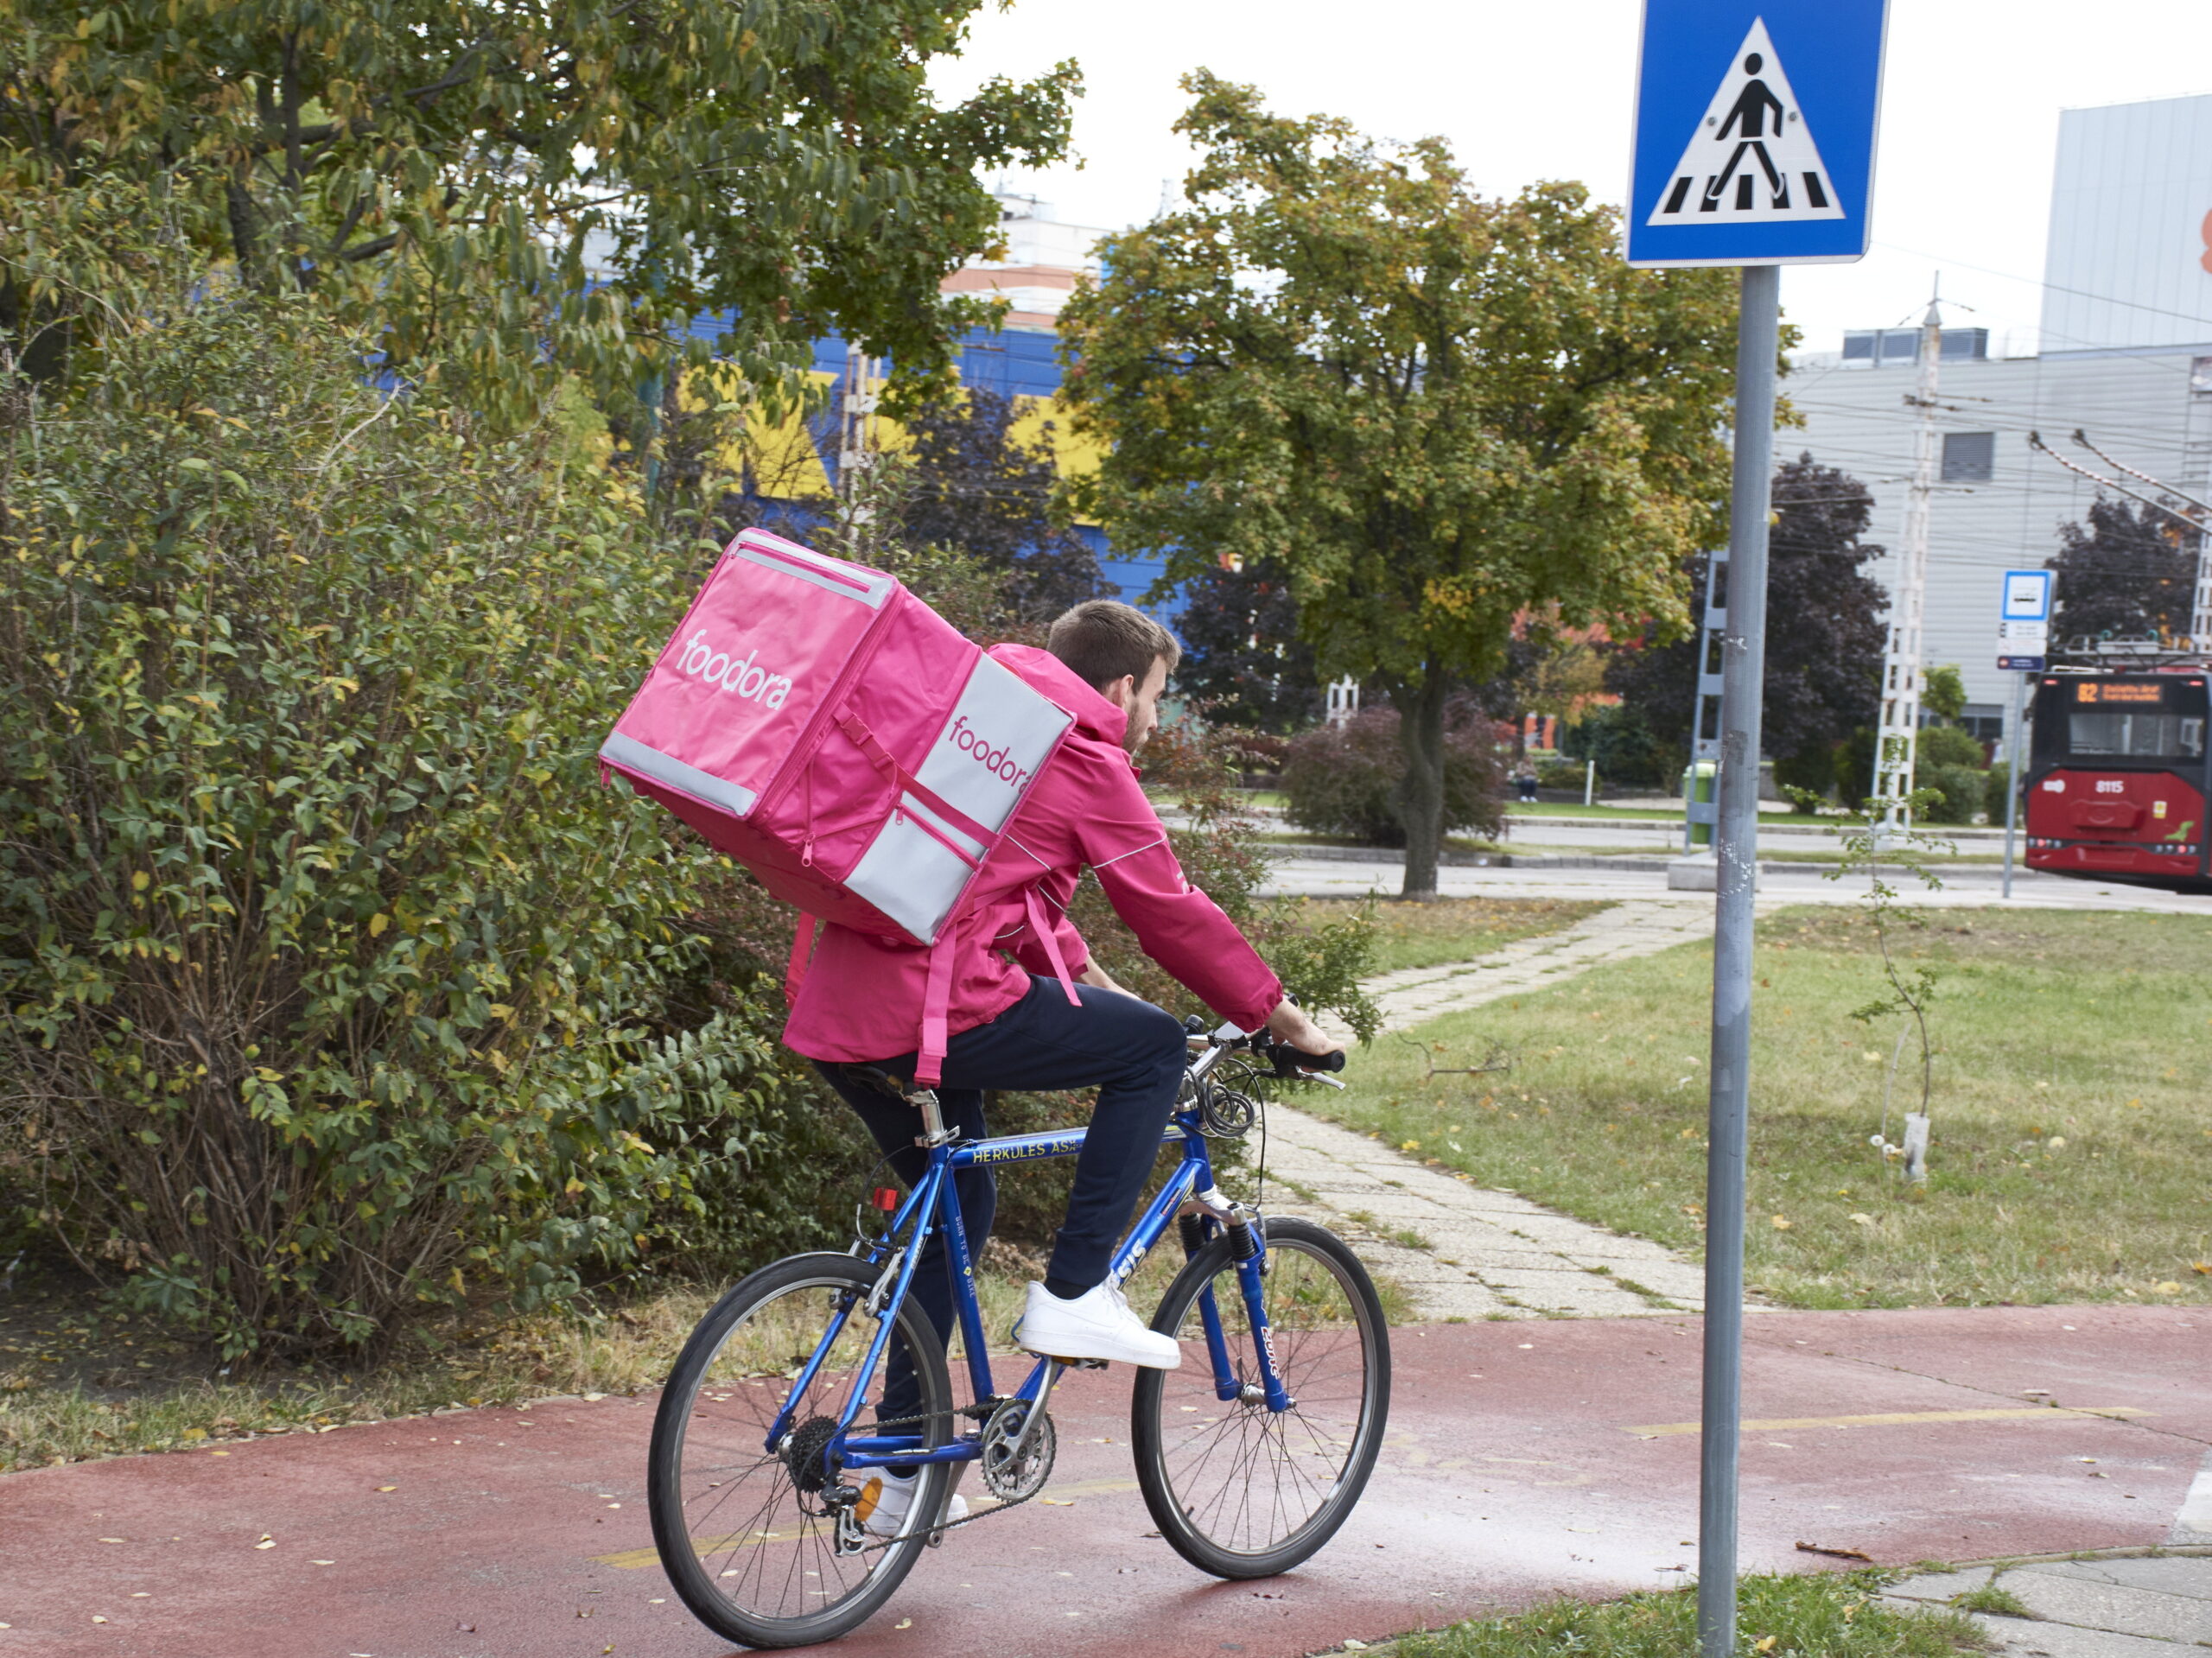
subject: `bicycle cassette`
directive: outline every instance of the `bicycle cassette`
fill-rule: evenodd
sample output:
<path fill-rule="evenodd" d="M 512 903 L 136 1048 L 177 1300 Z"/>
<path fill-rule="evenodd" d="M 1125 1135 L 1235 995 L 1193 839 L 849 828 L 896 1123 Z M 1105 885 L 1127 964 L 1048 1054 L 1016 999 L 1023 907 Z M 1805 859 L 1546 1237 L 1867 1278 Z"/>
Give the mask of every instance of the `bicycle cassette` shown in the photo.
<path fill-rule="evenodd" d="M 1007 1400 L 993 1411 L 982 1431 L 979 1459 L 982 1481 L 990 1494 L 1007 1504 L 1027 1501 L 1044 1487 L 1052 1470 L 1056 1450 L 1056 1432 L 1049 1412 L 1042 1413 L 1025 1437 L 1033 1404 L 1027 1399 L 1015 1398 Z"/>

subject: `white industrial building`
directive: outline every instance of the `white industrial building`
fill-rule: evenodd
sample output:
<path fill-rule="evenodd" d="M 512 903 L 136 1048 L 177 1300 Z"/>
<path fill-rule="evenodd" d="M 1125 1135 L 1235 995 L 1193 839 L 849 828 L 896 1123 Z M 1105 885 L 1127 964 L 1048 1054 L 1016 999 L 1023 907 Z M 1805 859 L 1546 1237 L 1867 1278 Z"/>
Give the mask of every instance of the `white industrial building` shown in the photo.
<path fill-rule="evenodd" d="M 2084 519 L 2097 488 L 2029 447 L 2031 432 L 2101 473 L 2107 468 L 2068 441 L 2077 429 L 2116 460 L 2200 496 L 2212 485 L 2212 94 L 2063 112 L 2037 353 L 1991 358 L 1986 333 L 1973 328 L 1946 330 L 1935 415 L 1942 468 L 1933 505 L 1927 575 L 1923 663 L 1961 666 L 1980 734 L 1994 739 L 2010 697 L 2009 677 L 1996 670 L 1996 605 L 2000 571 L 2041 565 L 2057 550 L 2059 525 Z M 1777 435 L 1778 452 L 1840 467 L 1866 482 L 1877 502 L 1868 538 L 1895 549 L 1904 513 L 1919 411 L 1913 407 L 1918 327 L 1853 332 L 1834 349 L 1801 352 L 1782 388 L 1806 424 Z M 1889 558 L 1869 568 L 1885 580 Z"/>

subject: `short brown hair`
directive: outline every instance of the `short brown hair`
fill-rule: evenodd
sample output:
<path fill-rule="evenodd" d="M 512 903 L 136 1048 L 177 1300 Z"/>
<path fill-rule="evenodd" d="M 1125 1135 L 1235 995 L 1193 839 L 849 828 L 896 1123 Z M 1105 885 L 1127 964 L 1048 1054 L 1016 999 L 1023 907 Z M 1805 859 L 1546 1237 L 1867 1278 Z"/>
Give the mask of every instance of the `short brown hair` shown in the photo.
<path fill-rule="evenodd" d="M 1158 620 L 1128 604 L 1103 599 L 1085 601 L 1067 611 L 1050 626 L 1046 648 L 1093 688 L 1100 689 L 1125 677 L 1134 677 L 1140 686 L 1145 682 L 1155 660 L 1163 661 L 1171 674 L 1180 660 L 1180 645 L 1173 634 Z"/>

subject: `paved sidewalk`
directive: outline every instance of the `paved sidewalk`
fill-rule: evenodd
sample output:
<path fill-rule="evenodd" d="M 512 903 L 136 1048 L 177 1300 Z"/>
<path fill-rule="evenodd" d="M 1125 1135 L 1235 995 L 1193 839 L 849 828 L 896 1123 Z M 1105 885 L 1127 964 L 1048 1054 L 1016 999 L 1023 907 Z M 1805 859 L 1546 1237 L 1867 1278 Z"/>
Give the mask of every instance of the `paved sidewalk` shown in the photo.
<path fill-rule="evenodd" d="M 1703 1269 L 1654 1242 L 1621 1236 L 1507 1192 L 1481 1188 L 1372 1140 L 1277 1102 L 1268 1105 L 1268 1172 L 1296 1190 L 1296 1202 L 1272 1191 L 1269 1210 L 1313 1218 L 1346 1236 L 1373 1270 L 1387 1274 L 1408 1293 L 1420 1320 L 1629 1316 L 1702 1308 Z M 1386 1033 L 1511 995 L 1550 988 L 1593 967 L 1652 954 L 1707 936 L 1713 925 L 1712 900 L 1637 900 L 1614 905 L 1557 932 L 1519 939 L 1473 961 L 1398 971 L 1367 981 L 1383 1010 Z M 1360 1086 L 1356 1064 L 1348 1085 Z"/>
<path fill-rule="evenodd" d="M 1311 1217 L 1346 1236 L 1371 1269 L 1388 1275 L 1409 1294 L 1421 1321 L 1553 1317 L 1618 1317 L 1702 1308 L 1703 1269 L 1654 1242 L 1616 1234 L 1508 1192 L 1480 1188 L 1334 1124 L 1271 1103 L 1268 1112 L 1268 1211 Z M 1296 1202 L 1285 1198 L 1276 1181 L 1287 1182 L 1300 1194 Z"/>
<path fill-rule="evenodd" d="M 1391 1032 L 1502 998 L 1541 988 L 1597 965 L 1638 957 L 1710 936 L 1713 926 L 1713 900 L 1706 899 L 1635 899 L 1614 904 L 1560 931 L 1519 939 L 1471 961 L 1401 970 L 1367 981 L 1365 987 L 1382 1007 L 1384 1032 Z M 1351 1038 L 1348 1026 L 1324 1023 L 1339 1040 Z"/>
<path fill-rule="evenodd" d="M 2212 1648 L 2212 1545 L 2189 1553 L 2140 1552 L 2024 1561 L 1917 1576 L 1896 1585 L 1886 1598 L 1899 1605 L 1963 1605 L 1993 1642 L 1992 1651 L 2018 1658 L 2177 1658 L 2191 1648 Z M 2018 1611 L 1975 1610 L 2000 1596 L 2008 1598 Z"/>

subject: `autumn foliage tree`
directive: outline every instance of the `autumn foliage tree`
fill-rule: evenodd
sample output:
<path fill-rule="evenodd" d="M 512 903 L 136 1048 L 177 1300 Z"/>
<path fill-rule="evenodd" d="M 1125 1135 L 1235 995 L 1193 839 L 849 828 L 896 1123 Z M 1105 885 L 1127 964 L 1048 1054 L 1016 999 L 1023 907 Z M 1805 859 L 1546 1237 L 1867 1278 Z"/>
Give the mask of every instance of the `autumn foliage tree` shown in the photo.
<path fill-rule="evenodd" d="M 1408 894 L 1433 893 L 1441 824 L 1446 706 L 1455 688 L 1497 672 L 1517 625 L 1545 630 L 1685 620 L 1681 562 L 1719 532 L 1713 506 L 1726 498 L 1725 417 L 1733 350 L 1734 296 L 1721 272 L 1630 270 L 1618 257 L 1618 219 L 1575 184 L 1539 184 L 1503 201 L 1477 195 L 1441 140 L 1388 144 L 1327 116 L 1292 120 L 1267 111 L 1257 92 L 1199 71 L 1185 81 L 1195 101 L 1178 126 L 1204 153 L 1185 186 L 1189 206 L 1108 241 L 1105 275 L 1063 312 L 1067 398 L 1108 454 L 1077 499 L 1121 545 L 1166 549 L 1173 581 L 1236 560 L 1276 562 L 1288 575 L 1323 679 L 1349 674 L 1385 690 L 1403 715 Z"/>

